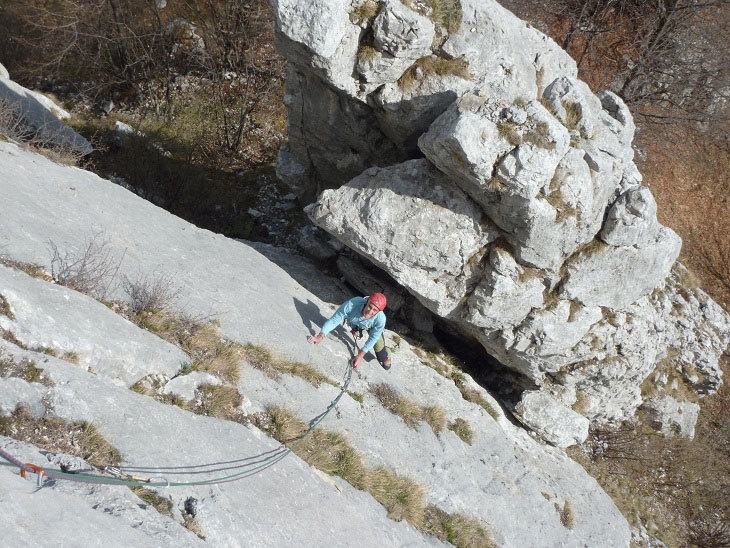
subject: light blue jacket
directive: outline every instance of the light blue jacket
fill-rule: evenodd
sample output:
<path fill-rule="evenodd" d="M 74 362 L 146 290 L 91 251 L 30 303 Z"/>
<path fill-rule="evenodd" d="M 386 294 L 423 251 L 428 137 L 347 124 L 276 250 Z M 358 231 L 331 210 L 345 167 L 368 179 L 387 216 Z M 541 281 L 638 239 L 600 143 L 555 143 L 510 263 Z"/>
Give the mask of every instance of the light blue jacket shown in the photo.
<path fill-rule="evenodd" d="M 384 312 L 380 311 L 371 318 L 366 320 L 362 319 L 361 315 L 364 307 L 367 302 L 367 297 L 356 297 L 344 302 L 322 327 L 321 332 L 326 335 L 345 320 L 350 327 L 359 327 L 360 329 L 367 330 L 369 335 L 367 340 L 361 350 L 365 352 L 370 351 L 383 333 L 386 323 L 386 317 Z"/>

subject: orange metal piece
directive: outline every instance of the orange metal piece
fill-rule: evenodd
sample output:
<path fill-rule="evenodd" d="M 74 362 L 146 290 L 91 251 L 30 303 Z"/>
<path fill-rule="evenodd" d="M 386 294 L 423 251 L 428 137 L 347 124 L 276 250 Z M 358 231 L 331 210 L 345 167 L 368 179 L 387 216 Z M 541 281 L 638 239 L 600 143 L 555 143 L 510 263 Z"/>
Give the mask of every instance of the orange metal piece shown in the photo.
<path fill-rule="evenodd" d="M 38 475 L 38 487 L 42 486 L 43 478 L 45 474 L 44 470 L 40 467 L 26 462 L 25 466 L 35 471 Z M 22 468 L 21 467 L 20 474 L 22 478 L 26 478 L 26 469 Z"/>

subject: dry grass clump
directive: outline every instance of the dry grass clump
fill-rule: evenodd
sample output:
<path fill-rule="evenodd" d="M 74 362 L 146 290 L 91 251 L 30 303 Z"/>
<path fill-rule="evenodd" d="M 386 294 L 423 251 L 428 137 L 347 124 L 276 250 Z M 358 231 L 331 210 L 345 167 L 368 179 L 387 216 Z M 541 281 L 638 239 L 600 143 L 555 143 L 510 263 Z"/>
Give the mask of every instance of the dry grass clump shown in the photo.
<path fill-rule="evenodd" d="M 566 114 L 564 123 L 567 128 L 571 130 L 577 129 L 578 125 L 582 119 L 583 115 L 582 111 L 582 107 L 579 103 L 573 102 L 566 102 L 563 104 Z"/>
<path fill-rule="evenodd" d="M 330 475 L 341 477 L 356 488 L 369 491 L 370 475 L 357 451 L 342 434 L 334 432 L 328 432 L 316 429 L 311 433 L 295 451 L 302 458 L 317 469 Z"/>
<path fill-rule="evenodd" d="M 572 501 L 570 499 L 566 499 L 561 510 L 558 506 L 560 517 L 561 524 L 565 527 L 569 529 L 573 529 L 575 525 L 575 512 Z"/>
<path fill-rule="evenodd" d="M 80 421 L 69 423 L 57 417 L 34 417 L 27 407 L 20 405 L 10 416 L 0 417 L 0 434 L 41 448 L 49 451 L 67 454 L 80 457 L 93 466 L 99 468 L 118 465 L 121 460 L 121 453 L 104 439 L 102 435 L 94 425 L 85 421 Z"/>
<path fill-rule="evenodd" d="M 281 406 L 269 406 L 265 414 L 252 417 L 254 424 L 266 432 L 278 441 L 286 445 L 290 445 L 300 439 L 308 429 L 306 423 L 302 421 L 286 408 Z"/>
<path fill-rule="evenodd" d="M 202 532 L 202 529 L 199 523 L 194 517 L 187 513 L 183 513 L 183 526 L 190 531 L 200 538 L 204 540 L 206 539 Z"/>
<path fill-rule="evenodd" d="M 447 421 L 446 412 L 442 407 L 436 406 L 427 406 L 422 408 L 422 417 L 431 427 L 434 433 L 438 435 L 441 432 L 446 428 Z"/>
<path fill-rule="evenodd" d="M 213 374 L 225 382 L 236 383 L 240 377 L 239 363 L 243 356 L 242 346 L 221 336 L 218 331 L 218 323 L 214 321 L 201 321 L 179 315 L 164 309 L 160 311 L 140 311 L 129 315 L 129 319 L 139 326 L 178 346 L 194 359 L 189 370 L 203 371 Z"/>
<path fill-rule="evenodd" d="M 433 55 L 418 59 L 414 64 L 405 71 L 398 81 L 398 88 L 405 92 L 414 90 L 419 83 L 433 76 L 455 76 L 470 81 L 473 77 L 469 70 L 468 62 L 462 58 L 450 59 Z"/>
<path fill-rule="evenodd" d="M 556 217 L 555 221 L 559 224 L 569 217 L 577 217 L 580 212 L 578 208 L 570 205 L 566 200 L 560 188 L 548 194 L 545 199 L 556 211 Z"/>
<path fill-rule="evenodd" d="M 4 295 L 0 294 L 0 314 L 5 316 L 12 320 L 14 319 L 14 315 L 7 300 Z"/>
<path fill-rule="evenodd" d="M 173 517 L 172 508 L 173 508 L 173 504 L 171 500 L 162 496 L 155 490 L 139 486 L 133 486 L 129 489 L 136 494 L 145 504 L 152 507 L 161 514 L 169 517 Z"/>
<path fill-rule="evenodd" d="M 239 407 L 242 401 L 242 396 L 234 386 L 226 385 L 222 385 L 203 384 L 197 388 L 194 401 L 189 404 L 191 411 L 201 415 L 210 416 L 232 420 L 238 418 L 240 414 Z"/>
<path fill-rule="evenodd" d="M 457 418 L 452 422 L 448 424 L 448 429 L 452 431 L 461 439 L 466 443 L 470 445 L 473 443 L 474 437 L 474 433 L 470 425 L 466 420 L 461 418 Z"/>
<path fill-rule="evenodd" d="M 462 19 L 462 8 L 459 0 L 426 0 L 426 4 L 431 8 L 432 12 L 431 18 L 436 23 L 440 25 L 450 34 L 458 31 L 460 27 Z"/>
<path fill-rule="evenodd" d="M 243 358 L 253 367 L 261 371 L 269 377 L 275 380 L 279 380 L 280 376 L 279 372 L 275 366 L 275 360 L 271 351 L 266 347 L 259 345 L 255 345 L 251 343 L 247 343 L 243 348 Z"/>
<path fill-rule="evenodd" d="M 419 529 L 423 529 L 425 505 L 424 507 L 425 492 L 422 486 L 409 478 L 397 475 L 394 471 L 383 468 L 377 468 L 369 472 L 367 486 L 367 491 L 388 510 L 388 518 L 398 521 L 406 520 Z"/>
<path fill-rule="evenodd" d="M 478 520 L 459 514 L 449 514 L 430 504 L 426 509 L 424 529 L 441 540 L 449 542 L 455 546 L 464 547 L 495 548 L 497 547 L 488 528 L 481 524 Z"/>
<path fill-rule="evenodd" d="M 0 377 L 18 377 L 30 383 L 39 383 L 51 387 L 54 383 L 49 378 L 43 375 L 43 369 L 38 368 L 35 361 L 28 359 L 23 359 L 19 362 L 0 353 Z"/>
<path fill-rule="evenodd" d="M 4 256 L 0 256 L 0 264 L 12 268 L 22 271 L 32 277 L 42 279 L 46 281 L 51 281 L 52 279 L 43 266 L 14 260 Z"/>
<path fill-rule="evenodd" d="M 500 120 L 498 123 L 498 134 L 512 146 L 514 147 L 522 144 L 524 140 L 523 131 L 520 125 L 517 124 L 508 120 Z"/>
<path fill-rule="evenodd" d="M 427 16 L 436 24 L 442 27 L 449 34 L 459 31 L 462 19 L 462 8 L 459 0 L 425 0 L 421 3 L 413 0 L 401 0 L 402 3 L 415 11 Z M 427 9 L 423 10 L 424 3 Z"/>
<path fill-rule="evenodd" d="M 377 15 L 379 10 L 379 3 L 375 0 L 366 0 L 359 5 L 353 8 L 349 15 L 350 22 L 356 25 L 368 26 Z"/>
<path fill-rule="evenodd" d="M 438 406 L 422 407 L 410 400 L 399 395 L 391 386 L 386 383 L 369 386 L 369 390 L 384 407 L 392 413 L 401 417 L 406 424 L 410 427 L 416 429 L 421 421 L 426 421 L 431 427 L 435 434 L 439 434 L 446 427 L 446 414 L 444 410 Z"/>
<path fill-rule="evenodd" d="M 277 358 L 269 349 L 263 346 L 249 343 L 242 348 L 243 359 L 247 361 L 254 367 L 260 370 L 274 380 L 279 380 L 281 374 L 288 374 L 300 377 L 315 387 L 319 387 L 323 383 L 330 384 L 337 387 L 337 384 L 321 373 L 313 366 L 307 363 L 290 361 Z"/>
<path fill-rule="evenodd" d="M 370 63 L 376 59 L 379 53 L 375 48 L 367 44 L 362 44 L 358 49 L 357 54 L 358 64 L 366 64 Z"/>

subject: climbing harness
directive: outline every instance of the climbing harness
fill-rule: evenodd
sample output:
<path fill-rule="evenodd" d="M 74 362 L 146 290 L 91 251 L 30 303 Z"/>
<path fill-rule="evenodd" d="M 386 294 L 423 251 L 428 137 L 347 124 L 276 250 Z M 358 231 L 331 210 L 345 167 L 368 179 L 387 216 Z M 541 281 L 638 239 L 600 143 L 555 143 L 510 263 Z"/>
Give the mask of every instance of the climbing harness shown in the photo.
<path fill-rule="evenodd" d="M 85 471 L 66 471 L 54 469 L 45 469 L 33 464 L 24 463 L 0 447 L 0 457 L 20 468 L 21 477 L 26 478 L 27 474 L 37 474 L 37 486 L 42 487 L 45 478 L 66 480 L 86 483 L 154 487 L 170 487 L 219 484 L 231 482 L 249 477 L 272 466 L 297 449 L 312 432 L 335 407 L 348 388 L 352 375 L 352 364 L 349 360 L 340 391 L 324 411 L 312 419 L 302 437 L 289 447 L 285 446 L 250 457 L 230 461 L 189 466 L 148 468 L 142 467 L 106 467 L 102 470 Z M 171 482 L 166 477 L 179 474 L 184 475 L 219 474 L 212 478 L 193 481 Z"/>

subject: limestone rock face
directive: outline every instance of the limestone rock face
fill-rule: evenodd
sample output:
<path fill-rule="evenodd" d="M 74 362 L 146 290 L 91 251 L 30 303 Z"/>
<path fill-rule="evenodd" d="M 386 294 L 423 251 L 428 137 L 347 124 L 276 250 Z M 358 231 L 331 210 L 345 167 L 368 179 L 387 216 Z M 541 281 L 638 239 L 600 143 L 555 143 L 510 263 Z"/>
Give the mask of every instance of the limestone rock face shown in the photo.
<path fill-rule="evenodd" d="M 700 408 L 697 404 L 689 402 L 679 402 L 670 396 L 663 397 L 649 400 L 643 407 L 649 414 L 651 420 L 655 422 L 661 432 L 666 436 L 675 436 L 691 439 L 694 437 L 695 426 L 698 416 Z"/>
<path fill-rule="evenodd" d="M 441 14 L 393 0 L 373 2 L 334 0 L 313 6 L 302 0 L 275 1 L 280 49 L 290 62 L 287 98 L 290 114 L 289 145 L 280 155 L 279 174 L 312 204 L 306 208 L 311 220 L 395 280 L 423 306 L 462 334 L 479 342 L 490 355 L 521 374 L 538 390 L 520 402 L 524 423 L 558 446 L 582 441 L 585 423 L 575 415 L 591 421 L 620 421 L 631 417 L 643 401 L 641 386 L 650 375 L 671 378 L 702 394 L 715 392 L 723 381 L 718 359 L 730 340 L 730 317 L 698 289 L 685 287 L 686 274 L 677 261 L 681 238 L 657 221 L 656 204 L 633 160 L 634 121 L 624 102 L 610 90 L 595 94 L 578 78 L 575 63 L 553 42 L 490 0 L 462 0 L 460 13 Z M 658 388 L 671 396 L 677 388 L 667 382 Z"/>
<path fill-rule="evenodd" d="M 543 438 L 560 447 L 567 447 L 585 441 L 588 435 L 590 421 L 581 415 L 563 406 L 548 394 L 538 391 L 526 391 L 517 407 L 517 411 L 521 419 L 525 424 L 541 434 Z"/>
<path fill-rule="evenodd" d="M 460 190 L 450 185 L 447 177 L 424 160 L 412 160 L 390 168 L 370 168 L 338 190 L 325 190 L 318 201 L 305 209 L 315 223 L 327 230 L 350 247 L 366 255 L 376 264 L 390 273 L 400 284 L 418 293 L 423 303 L 438 315 L 449 316 L 458 305 L 489 242 L 496 238 L 497 232 L 487 221 L 480 208 Z M 359 206 L 353 211 L 352 204 Z"/>

